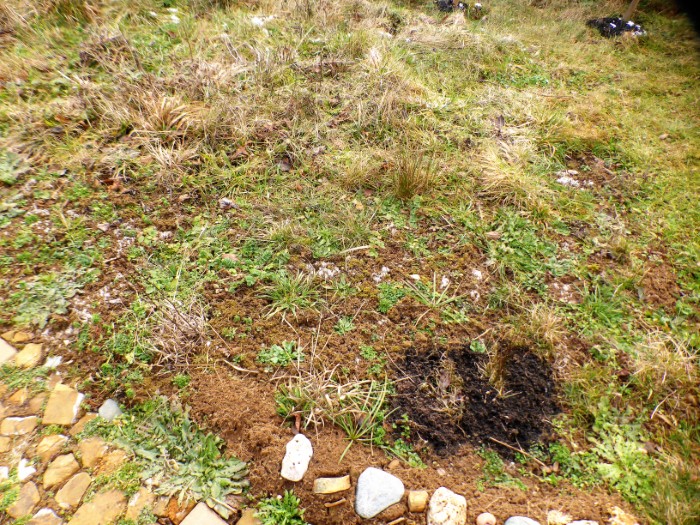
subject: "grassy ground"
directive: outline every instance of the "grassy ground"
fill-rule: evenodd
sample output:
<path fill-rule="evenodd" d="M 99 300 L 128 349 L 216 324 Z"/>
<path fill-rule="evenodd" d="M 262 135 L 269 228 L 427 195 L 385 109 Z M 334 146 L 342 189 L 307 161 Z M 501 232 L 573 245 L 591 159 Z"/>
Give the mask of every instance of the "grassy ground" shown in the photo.
<path fill-rule="evenodd" d="M 700 240 L 697 40 L 687 20 L 644 3 L 638 18 L 650 34 L 644 38 L 605 40 L 584 25 L 586 19 L 622 11 L 619 2 L 509 1 L 486 3 L 486 16 L 441 15 L 431 4 L 353 0 L 239 3 L 223 1 L 11 1 L 0 8 L 0 326 L 37 327 L 75 360 L 73 372 L 97 397 L 114 396 L 136 405 L 157 390 L 197 396 L 189 381 L 199 373 L 254 370 L 266 376 L 297 362 L 303 382 L 286 382 L 278 395 L 281 415 L 303 415 L 303 425 L 325 416 L 357 441 L 373 442 L 417 464 L 421 450 L 410 442 L 411 421 L 405 421 L 406 439 L 385 436 L 382 420 L 406 348 L 470 348 L 490 355 L 485 374 L 498 387 L 499 347 L 526 346 L 553 368 L 563 412 L 554 422 L 555 442 L 529 452 L 558 470 L 537 476 L 584 485 L 605 483 L 656 522 L 686 524 L 700 521 L 698 468 L 700 459 L 699 378 Z M 312 410 L 321 394 L 346 388 L 345 405 Z M 356 423 L 360 412 L 375 424 Z"/>

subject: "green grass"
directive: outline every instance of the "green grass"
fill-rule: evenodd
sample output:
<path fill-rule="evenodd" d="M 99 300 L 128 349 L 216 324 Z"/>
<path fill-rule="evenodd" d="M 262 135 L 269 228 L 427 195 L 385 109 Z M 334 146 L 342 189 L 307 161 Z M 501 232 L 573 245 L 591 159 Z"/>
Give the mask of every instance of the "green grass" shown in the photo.
<path fill-rule="evenodd" d="M 555 423 L 557 441 L 536 457 L 560 464 L 560 471 L 541 476 L 565 493 L 573 486 L 616 491 L 655 523 L 692 523 L 696 515 L 697 425 L 700 337 L 700 215 L 695 196 L 700 193 L 696 37 L 688 21 L 657 9 L 658 2 L 643 2 L 638 14 L 649 35 L 636 40 L 604 39 L 585 26 L 586 19 L 620 11 L 619 2 L 505 1 L 490 5 L 485 20 L 454 13 L 446 21 L 433 5 L 389 1 L 247 5 L 195 0 L 177 3 L 179 24 L 166 7 L 139 0 L 89 4 L 78 0 L 33 3 L 10 0 L 0 6 L 0 80 L 0 321 L 3 331 L 23 326 L 68 341 L 72 352 L 92 364 L 89 382 L 78 366 L 69 373 L 87 390 L 128 400 L 149 399 L 155 390 L 190 397 L 199 374 L 236 372 L 220 361 L 243 366 L 248 355 L 269 370 L 295 363 L 300 381 L 279 389 L 281 415 L 303 414 L 305 427 L 333 389 L 348 389 L 349 396 L 317 416 L 344 427 L 354 442 L 369 443 L 417 464 L 411 440 L 387 422 L 394 380 L 406 349 L 469 344 L 473 351 L 487 353 L 503 340 L 533 349 L 555 369 L 565 416 Z M 0 379 L 16 387 L 40 385 L 46 372 L 2 369 Z M 505 476 L 492 457 L 484 460 L 493 467 L 468 479 L 489 486 Z M 557 172 L 576 168 L 579 188 L 559 184 Z M 650 297 L 666 289 L 674 295 L 657 304 Z M 259 28 L 250 17 L 276 15 Z M 638 450 L 648 441 L 659 447 L 647 455 Z M 320 274 L 321 264 L 338 269 L 331 277 Z M 271 392 L 269 381 L 246 376 Z"/>

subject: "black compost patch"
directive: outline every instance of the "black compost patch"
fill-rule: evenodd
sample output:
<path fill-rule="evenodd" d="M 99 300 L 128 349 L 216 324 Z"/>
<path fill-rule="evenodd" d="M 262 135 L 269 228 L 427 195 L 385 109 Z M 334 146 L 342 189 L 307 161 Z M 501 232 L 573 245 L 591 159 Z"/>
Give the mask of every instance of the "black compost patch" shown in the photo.
<path fill-rule="evenodd" d="M 642 36 L 646 34 L 639 24 L 636 24 L 631 21 L 625 21 L 620 17 L 608 17 L 604 18 L 592 19 L 587 21 L 587 25 L 598 30 L 602 36 L 609 38 L 619 36 L 625 33 L 630 33 L 636 36 Z"/>
<path fill-rule="evenodd" d="M 467 347 L 459 351 L 422 353 L 410 348 L 398 369 L 400 380 L 396 382 L 395 413 L 397 418 L 406 413 L 410 419 L 413 440 L 425 440 L 440 454 L 451 452 L 462 444 L 484 445 L 512 459 L 514 453 L 513 448 L 526 450 L 533 444 L 549 437 L 552 417 L 561 411 L 555 397 L 555 387 L 550 367 L 524 347 L 509 348 L 503 355 L 501 395 L 486 378 L 485 373 L 489 359 L 485 353 L 475 353 Z"/>

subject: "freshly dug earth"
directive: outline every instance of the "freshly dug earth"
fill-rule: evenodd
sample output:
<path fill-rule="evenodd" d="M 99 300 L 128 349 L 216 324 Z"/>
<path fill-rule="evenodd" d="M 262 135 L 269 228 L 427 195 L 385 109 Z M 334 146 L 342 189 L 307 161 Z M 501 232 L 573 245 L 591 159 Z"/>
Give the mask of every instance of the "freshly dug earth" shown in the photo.
<path fill-rule="evenodd" d="M 513 458 L 515 448 L 525 450 L 549 432 L 551 418 L 560 411 L 555 401 L 554 384 L 549 366 L 523 347 L 505 347 L 491 363 L 497 363 L 502 382 L 498 388 L 487 379 L 489 356 L 484 353 L 477 353 L 465 348 L 460 351 L 421 353 L 413 349 L 408 351 L 401 367 L 405 380 L 397 381 L 396 414 L 408 414 L 415 433 L 433 446 L 438 453 L 444 454 L 453 452 L 457 446 L 466 443 L 493 448 L 506 457 Z"/>
<path fill-rule="evenodd" d="M 293 483 L 280 478 L 280 469 L 286 443 L 294 437 L 294 429 L 275 414 L 274 383 L 269 376 L 248 376 L 219 370 L 215 373 L 201 372 L 193 376 L 193 391 L 198 393 L 188 402 L 192 405 L 192 414 L 226 439 L 228 452 L 248 462 L 250 470 L 251 495 L 257 498 L 279 494 L 292 489 L 300 497 L 307 522 L 317 525 L 388 523 L 402 514 L 410 520 L 406 523 L 424 523 L 424 515 L 407 513 L 405 501 L 388 509 L 373 520 L 362 520 L 354 512 L 354 491 L 359 474 L 369 466 L 387 468 L 391 460 L 380 449 L 354 444 L 341 460 L 347 441 L 343 432 L 331 425 L 304 431 L 314 445 L 314 455 L 307 473 L 302 481 Z M 609 516 L 608 511 L 614 505 L 629 509 L 619 496 L 610 494 L 602 488 L 583 490 L 575 488 L 563 481 L 556 487 L 528 477 L 523 478 L 527 491 L 511 487 L 482 485 L 483 461 L 469 444 L 460 447 L 455 444 L 450 454 L 437 455 L 427 449 L 422 455 L 427 468 L 411 468 L 403 463 L 390 471 L 403 481 L 407 490 L 423 489 L 433 491 L 442 485 L 466 496 L 468 501 L 468 519 L 471 523 L 480 512 L 491 511 L 502 521 L 513 515 L 526 515 L 545 523 L 548 510 L 562 509 L 576 517 L 603 521 Z M 350 473 L 353 487 L 347 491 L 330 495 L 313 495 L 313 479 L 325 476 L 340 476 Z M 507 462 L 505 468 L 510 475 L 517 475 L 515 464 Z M 324 505 L 344 499 L 343 503 L 329 508 Z"/>

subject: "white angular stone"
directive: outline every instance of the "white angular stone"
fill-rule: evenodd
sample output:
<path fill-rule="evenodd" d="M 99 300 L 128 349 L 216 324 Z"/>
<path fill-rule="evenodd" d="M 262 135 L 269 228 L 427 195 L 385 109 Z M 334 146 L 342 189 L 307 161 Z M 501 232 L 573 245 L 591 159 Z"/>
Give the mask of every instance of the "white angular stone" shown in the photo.
<path fill-rule="evenodd" d="M 598 525 L 600 524 L 596 521 L 590 520 L 578 520 L 568 523 L 568 525 Z"/>
<path fill-rule="evenodd" d="M 542 525 L 538 522 L 530 518 L 521 516 L 514 516 L 509 518 L 505 521 L 504 525 Z"/>
<path fill-rule="evenodd" d="M 61 525 L 65 522 L 52 510 L 48 508 L 43 508 L 38 511 L 26 525 Z"/>
<path fill-rule="evenodd" d="M 9 468 L 6 466 L 0 466 L 0 481 L 6 480 L 9 479 Z"/>
<path fill-rule="evenodd" d="M 377 515 L 392 505 L 399 502 L 403 496 L 404 492 L 404 486 L 401 480 L 390 474 L 374 467 L 369 467 L 358 477 L 355 501 L 355 511 L 361 518 L 370 519 Z"/>
<path fill-rule="evenodd" d="M 62 357 L 60 356 L 50 356 L 52 357 L 47 357 L 44 366 L 45 367 L 49 369 L 54 369 L 58 367 L 61 363 L 62 361 Z M 44 510 L 46 509 L 41 509 Z"/>
<path fill-rule="evenodd" d="M 108 399 L 103 403 L 98 412 L 100 417 L 104 419 L 109 422 L 122 415 L 122 412 L 117 402 L 111 399 Z"/>
<path fill-rule="evenodd" d="M 19 481 L 23 481 L 28 479 L 36 473 L 36 469 L 31 465 L 29 463 L 27 459 L 22 458 L 19 462 L 17 472 L 18 477 Z"/>
<path fill-rule="evenodd" d="M 296 482 L 301 480 L 308 469 L 309 463 L 313 455 L 313 448 L 309 439 L 302 434 L 297 434 L 286 446 L 286 453 L 282 461 L 281 476 L 290 481 Z"/>
<path fill-rule="evenodd" d="M 181 523 L 180 525 L 226 525 L 228 524 L 203 502 L 199 502 Z"/>
<path fill-rule="evenodd" d="M 427 521 L 428 525 L 465 525 L 467 517 L 467 506 L 465 498 L 444 487 L 439 487 L 433 494 L 430 500 L 427 516 Z"/>

